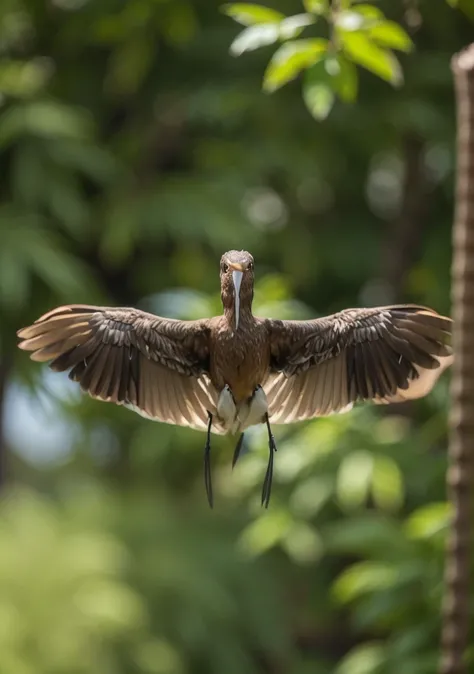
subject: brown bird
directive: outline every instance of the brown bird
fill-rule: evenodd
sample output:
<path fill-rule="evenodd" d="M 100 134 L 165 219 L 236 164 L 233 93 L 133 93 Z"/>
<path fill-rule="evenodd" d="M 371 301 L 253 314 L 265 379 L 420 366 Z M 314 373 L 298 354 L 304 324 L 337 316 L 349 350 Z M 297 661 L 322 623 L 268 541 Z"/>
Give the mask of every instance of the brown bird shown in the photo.
<path fill-rule="evenodd" d="M 241 433 L 234 454 L 233 465 L 238 458 L 245 428 L 257 424 L 266 424 L 269 438 L 269 459 L 262 492 L 262 505 L 268 506 L 271 490 L 275 444 L 270 424 L 290 423 L 349 409 L 355 401 L 368 400 L 378 403 L 400 402 L 425 396 L 453 358 L 450 344 L 451 320 L 430 309 L 413 305 L 398 305 L 375 308 L 348 309 L 330 316 L 311 320 L 289 321 L 258 318 L 251 313 L 254 288 L 254 259 L 247 251 L 230 251 L 221 257 L 220 274 L 223 315 L 208 319 L 184 321 L 159 317 L 136 309 L 77 305 L 62 306 L 43 315 L 32 325 L 18 331 L 21 349 L 32 351 L 31 359 L 38 361 L 52 361 L 50 367 L 56 371 L 70 370 L 69 377 L 93 397 L 123 405 L 151 419 L 207 431 L 204 455 L 205 486 L 211 508 L 213 503 L 210 463 L 210 433 Z"/>

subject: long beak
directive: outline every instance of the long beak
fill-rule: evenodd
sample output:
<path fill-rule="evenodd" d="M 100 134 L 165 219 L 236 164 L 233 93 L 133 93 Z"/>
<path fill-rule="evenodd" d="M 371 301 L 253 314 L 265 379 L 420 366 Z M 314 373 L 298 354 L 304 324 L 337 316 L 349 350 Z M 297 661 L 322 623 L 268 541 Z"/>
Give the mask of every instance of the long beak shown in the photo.
<path fill-rule="evenodd" d="M 232 277 L 234 286 L 235 315 L 236 324 L 235 327 L 236 331 L 238 328 L 240 313 L 240 290 L 243 273 L 242 271 L 238 271 L 234 270 L 232 273 Z"/>

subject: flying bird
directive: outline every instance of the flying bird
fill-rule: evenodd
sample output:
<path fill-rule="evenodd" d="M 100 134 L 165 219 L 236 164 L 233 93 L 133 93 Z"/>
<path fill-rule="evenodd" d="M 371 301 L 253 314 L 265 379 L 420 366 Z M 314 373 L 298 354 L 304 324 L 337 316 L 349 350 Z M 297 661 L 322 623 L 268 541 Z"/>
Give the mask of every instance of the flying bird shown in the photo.
<path fill-rule="evenodd" d="M 370 400 L 376 403 L 400 402 L 425 396 L 453 358 L 450 342 L 451 320 L 428 308 L 414 305 L 398 305 L 369 308 L 346 309 L 330 316 L 309 320 L 280 320 L 255 317 L 252 312 L 254 289 L 254 259 L 249 252 L 232 250 L 224 254 L 220 262 L 220 277 L 223 314 L 209 319 L 185 321 L 161 317 L 132 308 L 116 308 L 75 304 L 59 307 L 43 315 L 33 324 L 18 331 L 20 348 L 31 352 L 34 361 L 52 361 L 49 366 L 56 371 L 69 371 L 69 377 L 93 397 L 125 406 L 150 419 L 194 428 L 208 433 L 204 450 L 204 476 L 209 505 L 213 505 L 210 458 L 211 432 L 240 434 L 233 460 L 234 465 L 241 449 L 244 430 L 253 425 L 265 424 L 268 430 L 269 456 L 262 492 L 262 505 L 269 505 L 276 445 L 270 424 L 284 424 L 347 410 L 357 401 Z"/>

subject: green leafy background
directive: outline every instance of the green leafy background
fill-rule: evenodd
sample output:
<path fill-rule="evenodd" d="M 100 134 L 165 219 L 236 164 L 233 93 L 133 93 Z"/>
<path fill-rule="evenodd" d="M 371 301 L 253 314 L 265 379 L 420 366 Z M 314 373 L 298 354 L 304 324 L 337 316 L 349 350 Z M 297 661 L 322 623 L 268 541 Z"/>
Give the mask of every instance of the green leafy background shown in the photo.
<path fill-rule="evenodd" d="M 437 1 L 341 3 L 336 51 L 327 58 L 327 41 L 335 42 L 325 1 L 274 2 L 261 12 L 199 0 L 68 0 L 4 0 L 0 5 L 0 368 L 2 462 L 5 482 L 0 507 L 0 667 L 2 674 L 172 674 L 284 672 L 288 674 L 433 674 L 437 658 L 444 541 L 450 513 L 445 501 L 447 378 L 423 401 L 384 409 L 360 407 L 352 413 L 274 429 L 279 449 L 271 508 L 263 512 L 258 503 L 267 457 L 265 428 L 249 434 L 249 450 L 231 472 L 232 438 L 213 439 L 216 508 L 208 511 L 202 480 L 203 434 L 147 421 L 130 412 L 81 397 L 64 376 L 50 374 L 17 350 L 15 331 L 58 303 L 73 302 L 136 306 L 167 315 L 195 318 L 219 312 L 218 259 L 227 248 L 251 249 L 257 264 L 256 313 L 277 317 L 319 316 L 349 306 L 414 300 L 449 314 L 450 233 L 453 209 L 455 116 L 450 57 L 473 38 L 469 3 Z M 363 15 L 384 20 L 361 25 Z"/>

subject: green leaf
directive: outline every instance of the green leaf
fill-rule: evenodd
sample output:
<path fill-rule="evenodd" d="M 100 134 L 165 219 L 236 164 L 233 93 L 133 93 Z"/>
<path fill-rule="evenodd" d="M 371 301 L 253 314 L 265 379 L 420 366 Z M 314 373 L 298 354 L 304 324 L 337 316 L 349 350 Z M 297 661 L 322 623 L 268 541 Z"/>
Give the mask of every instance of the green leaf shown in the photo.
<path fill-rule="evenodd" d="M 452 507 L 450 503 L 446 502 L 441 502 L 437 503 L 432 503 L 416 510 L 408 519 L 405 526 L 408 536 L 414 539 L 423 539 L 430 538 L 446 530 L 452 518 Z"/>
<path fill-rule="evenodd" d="M 5 59 L 0 61 L 0 93 L 7 96 L 28 98 L 43 88 L 47 80 L 51 74 L 51 67 L 47 64 L 46 60 L 37 59 L 24 62 L 13 60 Z"/>
<path fill-rule="evenodd" d="M 303 98 L 306 106 L 314 118 L 320 121 L 325 120 L 333 106 L 335 98 L 332 88 L 328 84 L 313 82 L 305 82 L 303 89 Z"/>
<path fill-rule="evenodd" d="M 385 662 L 386 658 L 384 652 L 383 646 L 376 642 L 364 644 L 356 647 L 345 656 L 342 661 L 336 669 L 334 674 L 376 674 L 379 670 L 380 666 Z"/>
<path fill-rule="evenodd" d="M 339 468 L 337 479 L 336 491 L 338 499 L 342 506 L 346 508 L 352 508 L 360 506 L 364 503 L 367 497 L 372 477 L 373 465 L 373 457 L 369 452 L 360 450 L 351 453 L 343 460 Z"/>
<path fill-rule="evenodd" d="M 367 19 L 374 20 L 384 20 L 385 18 L 383 12 L 378 8 L 372 5 L 366 4 L 358 4 L 352 7 L 353 11 L 357 12 L 362 15 Z"/>
<path fill-rule="evenodd" d="M 222 6 L 222 11 L 229 16 L 242 25 L 251 26 L 257 24 L 274 23 L 278 23 L 284 19 L 285 15 L 278 11 L 264 6 L 250 3 L 233 3 Z"/>
<path fill-rule="evenodd" d="M 343 54 L 338 54 L 337 59 L 339 66 L 339 73 L 334 77 L 336 90 L 342 101 L 350 103 L 356 100 L 358 89 L 358 72 L 356 66 L 345 58 Z"/>
<path fill-rule="evenodd" d="M 298 36 L 306 26 L 310 25 L 315 23 L 315 17 L 310 14 L 298 14 L 284 19 L 280 24 L 280 35 L 282 39 L 291 39 Z"/>
<path fill-rule="evenodd" d="M 316 476 L 307 479 L 297 484 L 292 494 L 290 503 L 292 511 L 302 518 L 308 518 L 314 515 L 322 509 L 332 495 L 333 491 L 333 486 L 331 481 L 322 477 Z"/>
<path fill-rule="evenodd" d="M 291 558 L 301 564 L 311 563 L 321 557 L 323 550 L 323 545 L 319 534 L 310 526 L 302 521 L 291 526 L 282 542 L 284 547 L 287 551 Z"/>
<path fill-rule="evenodd" d="M 358 86 L 358 74 L 356 66 L 345 58 L 342 53 L 335 55 L 328 55 L 323 59 L 308 69 L 306 77 L 313 84 L 317 83 L 326 85 L 345 102 L 353 102 L 356 98 Z"/>
<path fill-rule="evenodd" d="M 413 554 L 413 541 L 408 540 L 396 520 L 383 515 L 379 512 L 362 515 L 356 518 L 346 519 L 329 525 L 325 533 L 324 539 L 327 546 L 331 552 L 363 556 L 374 556 L 378 558 L 384 558 L 392 562 L 396 559 L 405 559 L 407 555 Z"/>
<path fill-rule="evenodd" d="M 310 39 L 287 42 L 278 49 L 273 56 L 265 72 L 263 87 L 268 92 L 274 91 L 293 79 L 304 69 L 309 67 L 315 63 L 323 57 L 327 49 L 328 41 L 321 38 Z"/>
<path fill-rule="evenodd" d="M 329 0 L 303 0 L 303 4 L 307 12 L 309 12 L 318 15 L 324 15 L 328 13 L 329 7 Z"/>
<path fill-rule="evenodd" d="M 382 49 L 374 43 L 371 39 L 359 32 L 351 32 L 339 31 L 344 53 L 349 59 L 389 82 L 395 86 L 401 84 L 403 80 L 401 69 L 397 60 L 390 50 Z"/>
<path fill-rule="evenodd" d="M 455 0 L 456 4 L 456 8 L 461 11 L 472 21 L 474 21 L 474 6 L 471 0 Z"/>
<path fill-rule="evenodd" d="M 380 45 L 396 49 L 406 52 L 410 52 L 413 48 L 413 43 L 410 37 L 402 27 L 393 21 L 383 21 L 369 28 L 367 32 L 370 38 L 372 39 Z"/>
<path fill-rule="evenodd" d="M 364 16 L 362 14 L 355 11 L 345 11 L 337 14 L 335 21 L 336 27 L 342 30 L 351 32 L 352 31 L 358 31 L 364 26 L 365 22 Z"/>
<path fill-rule="evenodd" d="M 241 537 L 240 544 L 243 550 L 251 555 L 260 554 L 280 543 L 288 533 L 292 525 L 292 519 L 290 514 L 283 510 L 274 509 L 255 520 L 244 530 Z"/>
<path fill-rule="evenodd" d="M 401 472 L 397 464 L 389 456 L 379 455 L 375 457 L 372 480 L 372 493 L 375 504 L 382 509 L 391 510 L 396 510 L 402 505 L 404 496 L 403 479 Z"/>
<path fill-rule="evenodd" d="M 263 46 L 266 46 L 275 42 L 279 39 L 280 34 L 278 24 L 272 24 L 268 23 L 251 26 L 243 30 L 231 44 L 230 51 L 234 56 L 238 56 L 247 51 L 251 51 Z"/>
<path fill-rule="evenodd" d="M 91 135 L 93 128 L 92 120 L 88 113 L 79 108 L 75 108 L 53 101 L 44 101 L 38 100 L 12 106 L 7 108 L 0 117 L 0 147 L 6 147 L 21 136 L 34 136 L 46 138 L 74 138 L 82 140 Z"/>
<path fill-rule="evenodd" d="M 388 563 L 376 561 L 364 561 L 353 565 L 342 572 L 335 582 L 332 589 L 334 595 L 338 602 L 344 604 L 352 601 L 362 595 L 390 588 L 396 583 L 398 576 L 398 571 L 397 567 Z"/>

